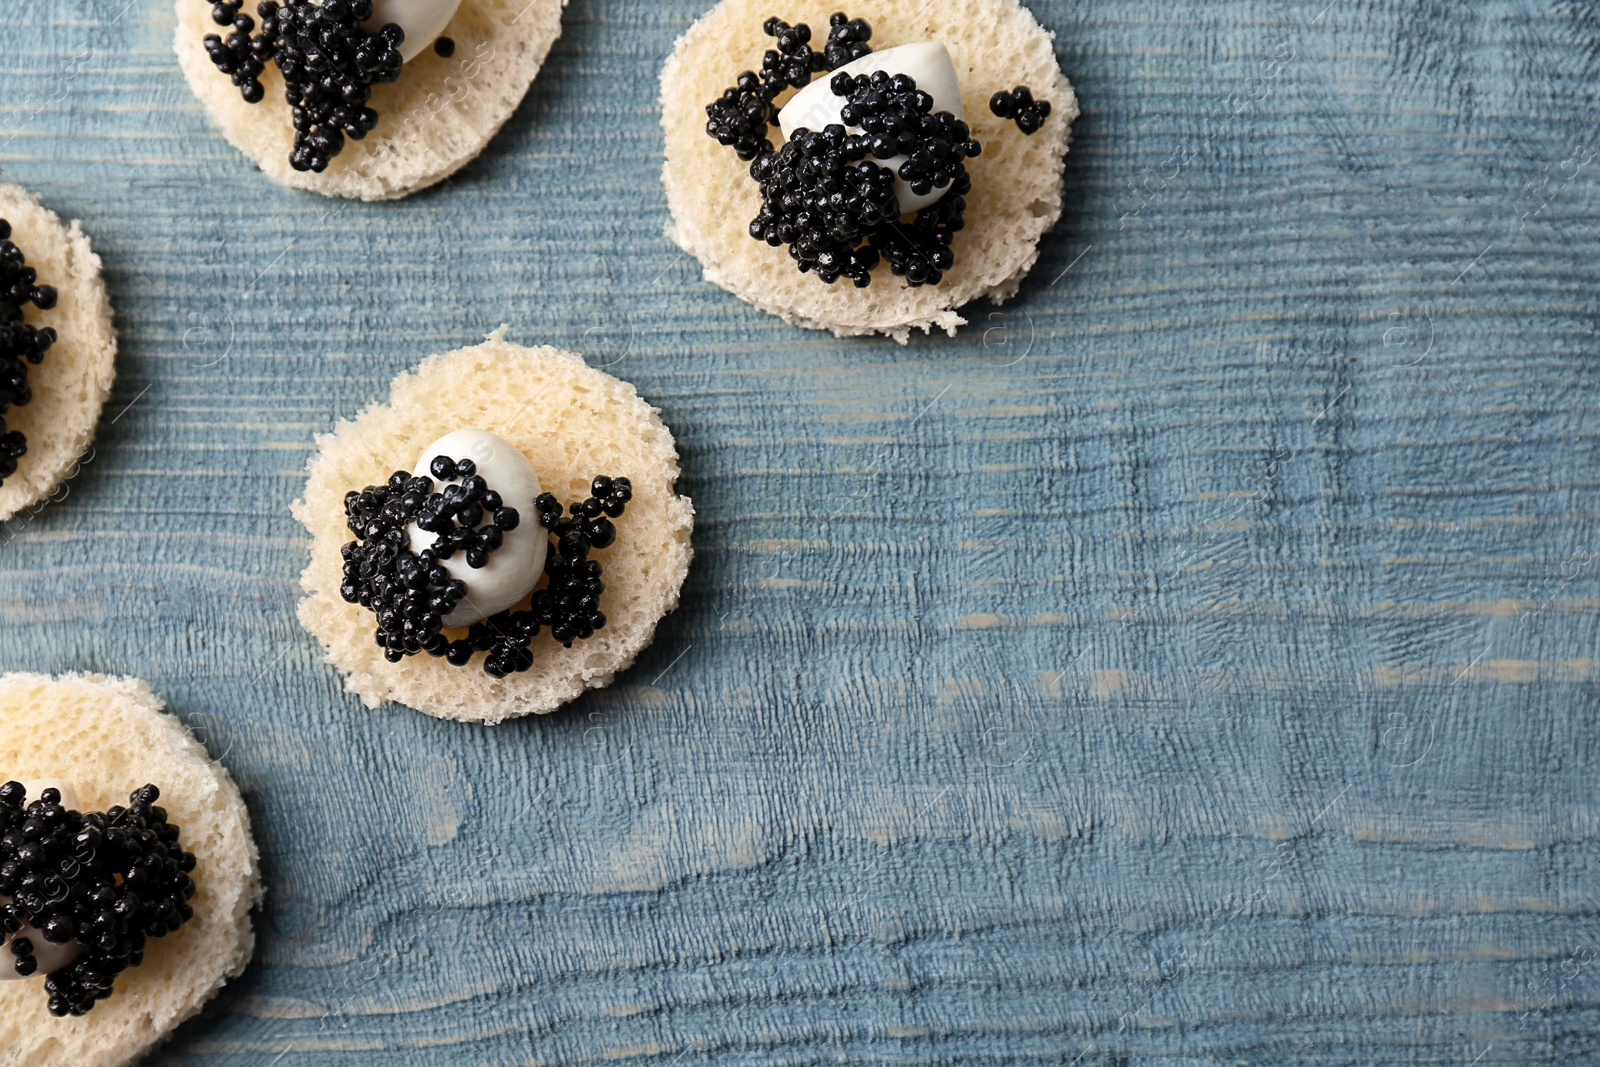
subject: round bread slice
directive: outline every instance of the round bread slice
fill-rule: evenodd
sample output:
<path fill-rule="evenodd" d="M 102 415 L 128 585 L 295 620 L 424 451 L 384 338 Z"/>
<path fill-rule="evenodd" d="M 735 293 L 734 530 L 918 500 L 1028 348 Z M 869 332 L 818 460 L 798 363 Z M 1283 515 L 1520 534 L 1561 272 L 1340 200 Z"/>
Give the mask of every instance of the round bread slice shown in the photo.
<path fill-rule="evenodd" d="M 28 452 L 18 462 L 18 470 L 0 485 L 0 521 L 8 520 L 50 499 L 73 473 L 89 445 L 115 376 L 116 339 L 110 302 L 101 276 L 101 262 L 75 219 L 68 227 L 32 195 L 15 185 L 0 185 L 0 217 L 11 223 L 13 240 L 38 275 L 39 283 L 56 287 L 59 301 L 50 311 L 27 307 L 24 318 L 30 325 L 53 327 L 59 336 L 38 366 L 29 366 L 31 402 L 3 413 L 8 428 L 24 433 Z"/>
<path fill-rule="evenodd" d="M 270 62 L 260 79 L 266 95 L 259 104 L 247 104 L 229 78 L 216 69 L 203 45 L 207 34 L 223 34 L 213 20 L 211 0 L 176 0 L 175 52 L 188 83 L 226 139 L 280 184 L 330 195 L 373 201 L 401 198 L 442 181 L 478 155 L 517 108 L 560 33 L 564 0 L 464 0 L 444 32 L 457 46 L 451 58 L 439 57 L 431 47 L 407 62 L 396 82 L 374 86 L 369 105 L 379 114 L 378 126 L 361 141 L 349 140 L 322 174 L 294 170 L 289 163 L 294 133 L 281 74 Z M 255 0 L 248 0 L 244 10 L 254 14 Z"/>
<path fill-rule="evenodd" d="M 955 331 L 967 321 L 955 310 L 984 295 L 998 305 L 1013 296 L 1038 257 L 1037 242 L 1058 220 L 1062 210 L 1061 180 L 1071 125 L 1079 113 L 1075 93 L 1056 61 L 1050 33 L 1016 0 L 873 0 L 854 7 L 832 0 L 724 0 L 681 36 L 661 75 L 661 103 L 666 149 L 663 177 L 673 221 L 668 236 L 702 262 L 705 278 L 744 300 L 800 326 L 829 330 L 839 337 L 882 333 L 905 343 L 914 329 Z M 826 286 L 813 274 L 801 274 L 784 247 L 774 248 L 749 236 L 748 225 L 760 210 L 761 196 L 745 161 L 706 134 L 706 109 L 744 70 L 759 70 L 763 52 L 774 45 L 761 29 L 768 16 L 811 26 L 816 47 L 825 39 L 831 13 L 841 10 L 872 25 L 874 52 L 907 43 L 938 41 L 950 50 L 960 80 L 965 118 L 984 151 L 967 165 L 973 183 L 963 229 L 953 244 L 957 262 L 939 285 L 913 288 L 881 265 L 868 288 L 857 290 L 847 278 Z M 1041 130 L 1030 137 L 988 110 L 992 94 L 1024 84 L 1053 107 Z M 785 142 L 775 126 L 769 136 L 778 148 Z"/>
<path fill-rule="evenodd" d="M 182 846 L 196 856 L 194 917 L 169 936 L 148 940 L 144 962 L 116 977 L 113 995 L 80 1018 L 50 1016 L 41 981 L 0 981 L 0 1064 L 4 1067 L 112 1067 L 133 1062 L 194 1015 L 230 979 L 242 973 L 255 948 L 250 914 L 261 902 L 258 853 L 251 834 L 249 817 L 236 784 L 141 680 L 93 675 L 47 676 L 11 673 L 0 677 L 0 781 L 60 778 L 73 782 L 81 809 L 102 811 L 128 802 L 129 793 L 149 782 L 161 788 L 160 804 L 182 831 Z"/>
<path fill-rule="evenodd" d="M 551 712 L 589 688 L 605 687 L 651 642 L 659 620 L 676 607 L 692 556 L 693 505 L 674 489 L 680 470 L 672 433 L 632 386 L 586 365 L 579 356 L 549 347 L 527 348 L 505 341 L 503 326 L 482 344 L 431 358 L 393 381 L 389 404 L 376 404 L 317 440 L 320 452 L 311 459 L 305 496 L 293 505 L 294 516 L 312 533 L 311 560 L 302 578 L 301 622 L 327 649 L 327 660 L 347 675 L 346 687 L 371 707 L 391 699 L 438 718 L 494 724 L 510 718 Z M 531 643 L 533 669 L 498 680 L 483 672 L 481 654 L 461 668 L 424 653 L 390 664 L 376 644 L 373 614 L 341 598 L 342 546 L 353 539 L 345 521 L 345 493 L 384 483 L 395 470 L 408 470 L 426 446 L 446 433 L 463 427 L 485 430 L 511 442 L 528 457 L 544 489 L 566 504 L 585 498 L 594 475 L 626 476 L 633 482 L 633 498 L 617 525 L 616 542 L 591 556 L 604 565 L 602 608 L 608 624 L 591 637 L 564 648 L 544 629 Z M 537 521 L 530 509 L 522 521 Z"/>

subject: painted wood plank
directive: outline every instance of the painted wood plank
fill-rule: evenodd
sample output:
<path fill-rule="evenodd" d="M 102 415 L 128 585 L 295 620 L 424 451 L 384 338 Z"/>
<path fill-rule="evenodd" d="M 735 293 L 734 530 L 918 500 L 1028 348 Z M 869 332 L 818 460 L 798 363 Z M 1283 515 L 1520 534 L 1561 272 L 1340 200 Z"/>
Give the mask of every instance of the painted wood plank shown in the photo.
<path fill-rule="evenodd" d="M 1084 104 L 1068 172 L 1069 211 L 1016 304 L 976 312 L 959 339 L 847 343 L 793 330 L 724 296 L 665 240 L 653 78 L 698 5 L 687 0 L 575 2 L 545 75 L 488 153 L 445 187 L 394 206 L 337 204 L 272 188 L 211 131 L 171 60 L 167 0 L 61 0 L 0 28 L 0 169 L 85 225 L 104 254 L 124 344 L 119 383 L 97 443 L 63 503 L 0 527 L 0 667 L 142 673 L 225 759 L 249 794 L 272 889 L 255 966 L 152 1061 L 172 1065 L 1026 1063 L 1133 1064 L 1575 1064 L 1600 1059 L 1595 883 L 1600 386 L 1595 385 L 1600 19 L 1564 0 L 1143 3 L 1036 0 Z M 292 615 L 304 537 L 288 514 L 314 434 L 379 394 L 392 373 L 507 322 L 515 339 L 575 346 L 639 386 L 678 432 L 702 525 L 686 605 L 620 684 L 548 720 L 471 730 L 350 701 Z"/>

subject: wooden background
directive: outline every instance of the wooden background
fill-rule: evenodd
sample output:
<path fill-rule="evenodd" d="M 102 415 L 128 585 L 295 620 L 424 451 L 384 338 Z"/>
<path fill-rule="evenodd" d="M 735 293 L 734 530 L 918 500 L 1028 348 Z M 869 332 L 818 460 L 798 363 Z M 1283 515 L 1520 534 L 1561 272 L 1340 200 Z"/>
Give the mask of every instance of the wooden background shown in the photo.
<path fill-rule="evenodd" d="M 344 204 L 273 188 L 211 130 L 171 58 L 169 0 L 34 0 L 0 24 L 0 166 L 88 229 L 105 259 L 123 344 L 118 387 L 68 500 L 0 527 L 0 665 L 144 674 L 229 765 L 251 802 L 271 892 L 253 968 L 151 1061 L 165 1065 L 858 1064 L 1574 1064 L 1600 1061 L 1596 624 L 1600 611 L 1600 386 L 1593 369 L 1600 326 L 1600 17 L 1582 0 L 1463 2 L 1037 0 L 1084 106 L 1066 176 L 1069 210 L 1015 306 L 976 314 L 960 339 L 845 343 L 790 328 L 710 288 L 664 238 L 655 72 L 705 0 L 574 0 L 546 73 L 489 152 L 445 187 L 392 206 Z M 391 374 L 507 322 L 514 340 L 570 345 L 638 385 L 677 432 L 701 522 L 686 603 L 621 683 L 550 718 L 482 730 L 357 705 L 292 618 L 306 541 L 289 514 L 313 435 L 382 393 Z"/>

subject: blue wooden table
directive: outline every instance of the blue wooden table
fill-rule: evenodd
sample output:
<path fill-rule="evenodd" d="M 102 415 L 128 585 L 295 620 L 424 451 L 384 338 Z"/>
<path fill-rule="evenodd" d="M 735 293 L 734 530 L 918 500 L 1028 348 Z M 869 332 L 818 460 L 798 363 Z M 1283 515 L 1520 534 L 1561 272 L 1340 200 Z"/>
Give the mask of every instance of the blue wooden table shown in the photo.
<path fill-rule="evenodd" d="M 1600 703 L 1596 646 L 1600 606 L 1600 190 L 1600 15 L 1574 0 L 1152 3 L 1037 0 L 1084 106 L 1067 172 L 1068 212 L 1015 305 L 976 312 L 960 338 L 844 342 L 789 328 L 712 289 L 665 239 L 654 76 L 703 0 L 575 0 L 545 74 L 487 154 L 441 189 L 392 206 L 333 202 L 272 187 L 212 131 L 171 58 L 169 0 L 58 0 L 13 11 L 0 30 L 0 168 L 85 226 L 102 252 L 122 336 L 120 377 L 94 449 L 64 502 L 0 528 L 0 668 L 141 673 L 203 737 L 247 791 L 271 889 L 255 965 L 152 1061 L 166 1065 L 859 1064 L 1572 1064 L 1600 1062 Z M 357 705 L 292 617 L 306 541 L 289 514 L 315 434 L 383 393 L 391 374 L 507 322 L 514 340 L 568 345 L 638 385 L 678 434 L 701 525 L 684 607 L 620 684 L 549 718 L 483 730 Z"/>

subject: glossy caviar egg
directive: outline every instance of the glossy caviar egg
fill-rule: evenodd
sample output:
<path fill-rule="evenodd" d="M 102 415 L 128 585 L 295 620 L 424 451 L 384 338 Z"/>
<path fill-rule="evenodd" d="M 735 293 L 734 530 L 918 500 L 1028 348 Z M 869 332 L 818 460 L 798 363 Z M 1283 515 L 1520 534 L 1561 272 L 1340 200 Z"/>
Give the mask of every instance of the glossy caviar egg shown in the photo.
<path fill-rule="evenodd" d="M 516 509 L 521 519 L 514 528 L 505 531 L 500 547 L 489 553 L 486 565 L 473 569 L 464 553 L 458 552 L 439 563 L 451 577 L 467 584 L 467 595 L 444 620 L 445 629 L 460 629 L 509 609 L 528 596 L 542 576 L 549 545 L 549 533 L 538 523 L 533 502 L 543 493 L 536 473 L 525 455 L 508 441 L 479 429 L 460 429 L 439 438 L 422 453 L 413 472 L 416 477 L 430 477 L 433 460 L 441 455 L 457 461 L 470 460 L 490 490 L 498 494 L 506 507 Z M 420 554 L 434 543 L 435 536 L 413 523 L 408 530 L 411 551 Z M 491 524 L 493 518 L 486 514 L 478 528 Z M 444 490 L 449 483 L 436 485 L 436 490 Z"/>
<path fill-rule="evenodd" d="M 78 810 L 78 800 L 73 783 L 64 779 L 51 778 L 23 781 L 30 802 L 40 797 L 44 790 L 54 788 L 60 793 L 60 804 L 70 810 Z"/>
<path fill-rule="evenodd" d="M 372 0 L 373 15 L 362 26 L 369 32 L 375 32 L 387 23 L 398 24 L 405 31 L 405 37 L 399 48 L 402 58 L 407 61 L 431 48 L 454 16 L 460 4 L 460 0 Z"/>
<path fill-rule="evenodd" d="M 779 113 L 779 123 L 785 138 L 792 138 L 795 130 L 805 128 L 820 132 L 832 124 L 842 124 L 841 114 L 846 101 L 833 93 L 830 82 L 839 74 L 868 75 L 881 70 L 892 75 L 904 74 L 915 80 L 917 88 L 933 97 L 934 110 L 951 112 L 957 119 L 965 119 L 958 78 L 949 52 L 942 43 L 930 42 L 903 45 L 872 53 L 839 68 L 830 75 L 818 77 L 794 95 Z M 938 202 L 946 193 L 948 186 L 936 188 L 926 195 L 915 195 L 908 183 L 896 177 L 896 194 L 902 214 L 909 214 Z M 899 155 L 877 161 L 897 173 L 908 157 Z"/>

